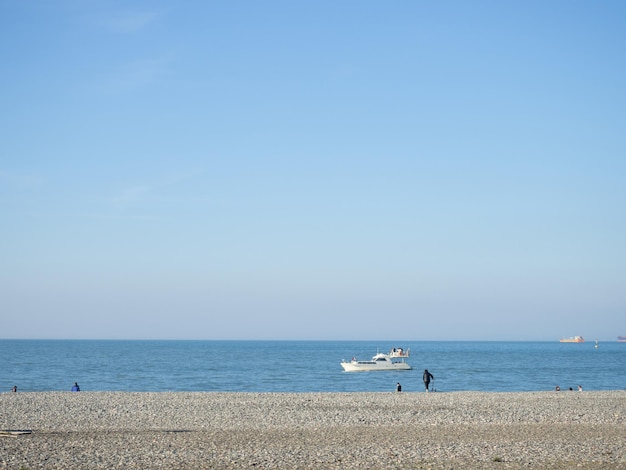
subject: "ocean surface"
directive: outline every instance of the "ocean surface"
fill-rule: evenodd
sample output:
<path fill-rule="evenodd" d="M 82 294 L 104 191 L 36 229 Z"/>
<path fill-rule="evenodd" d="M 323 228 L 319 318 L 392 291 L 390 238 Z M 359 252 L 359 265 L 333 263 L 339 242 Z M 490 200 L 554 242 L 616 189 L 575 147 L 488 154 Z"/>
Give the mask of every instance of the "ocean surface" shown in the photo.
<path fill-rule="evenodd" d="M 626 390 L 626 343 L 600 342 L 597 349 L 592 341 L 578 344 L 553 342 L 441 342 L 437 341 L 396 343 L 389 341 L 204 341 L 116 340 L 0 340 L 0 392 L 9 392 L 15 384 L 19 392 L 34 391 L 69 391 L 74 382 L 78 382 L 82 391 L 221 391 L 244 392 L 307 392 L 394 391 L 396 382 L 401 382 L 404 391 L 423 391 L 422 374 L 426 367 L 435 377 L 433 385 L 437 392 L 466 391 L 485 391 L 496 392 L 552 390 L 559 384 L 561 390 L 576 389 L 579 384 L 586 390 Z M 407 361 L 414 369 L 409 371 L 344 372 L 340 365 L 342 359 L 369 359 L 378 352 L 388 352 L 393 346 L 411 350 Z"/>

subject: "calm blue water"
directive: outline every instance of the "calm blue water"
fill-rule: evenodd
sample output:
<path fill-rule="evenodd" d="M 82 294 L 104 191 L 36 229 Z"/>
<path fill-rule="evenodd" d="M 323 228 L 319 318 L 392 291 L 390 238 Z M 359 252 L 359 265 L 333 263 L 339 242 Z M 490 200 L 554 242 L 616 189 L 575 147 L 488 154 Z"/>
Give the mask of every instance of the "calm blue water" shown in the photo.
<path fill-rule="evenodd" d="M 16 384 L 19 391 L 48 391 L 69 390 L 76 380 L 84 391 L 212 391 L 293 392 L 394 391 L 396 382 L 401 382 L 404 391 L 423 391 L 422 372 L 427 367 L 435 377 L 434 385 L 437 391 L 529 391 L 552 390 L 558 383 L 562 390 L 581 384 L 585 390 L 626 390 L 626 343 L 604 342 L 595 350 L 593 342 L 578 344 L 564 344 L 557 342 L 436 342 L 396 343 L 381 341 L 127 341 L 101 340 L 0 340 L 0 392 L 8 391 Z M 369 359 L 379 350 L 386 353 L 392 347 L 410 348 L 411 356 L 408 361 L 415 369 L 408 371 L 344 373 L 339 364 L 343 358 Z"/>

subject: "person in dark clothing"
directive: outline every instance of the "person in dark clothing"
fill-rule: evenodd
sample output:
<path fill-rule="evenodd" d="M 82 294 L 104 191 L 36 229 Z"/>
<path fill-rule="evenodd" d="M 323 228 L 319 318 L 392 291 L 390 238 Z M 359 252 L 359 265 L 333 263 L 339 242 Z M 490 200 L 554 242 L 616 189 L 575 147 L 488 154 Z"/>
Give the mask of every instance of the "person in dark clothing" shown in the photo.
<path fill-rule="evenodd" d="M 423 375 L 423 381 L 425 385 L 425 389 L 427 393 L 429 390 L 429 385 L 432 378 L 434 381 L 434 377 L 426 368 Z"/>
<path fill-rule="evenodd" d="M 396 390 L 397 392 L 401 392 L 402 388 L 400 383 L 398 382 L 396 386 Z"/>
<path fill-rule="evenodd" d="M 76 381 L 71 390 L 71 391 L 76 392 L 80 391 L 80 388 Z"/>

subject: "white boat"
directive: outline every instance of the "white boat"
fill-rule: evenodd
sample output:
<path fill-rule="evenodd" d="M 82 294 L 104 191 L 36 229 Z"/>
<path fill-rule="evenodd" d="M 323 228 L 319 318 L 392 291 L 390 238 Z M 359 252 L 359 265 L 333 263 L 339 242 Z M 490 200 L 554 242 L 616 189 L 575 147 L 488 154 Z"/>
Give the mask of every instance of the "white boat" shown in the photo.
<path fill-rule="evenodd" d="M 378 353 L 369 360 L 358 360 L 354 358 L 350 361 L 342 361 L 341 364 L 342 368 L 347 372 L 369 371 L 386 370 L 411 370 L 412 368 L 404 359 L 409 356 L 410 351 L 399 348 L 393 348 L 388 354 L 382 353 Z"/>

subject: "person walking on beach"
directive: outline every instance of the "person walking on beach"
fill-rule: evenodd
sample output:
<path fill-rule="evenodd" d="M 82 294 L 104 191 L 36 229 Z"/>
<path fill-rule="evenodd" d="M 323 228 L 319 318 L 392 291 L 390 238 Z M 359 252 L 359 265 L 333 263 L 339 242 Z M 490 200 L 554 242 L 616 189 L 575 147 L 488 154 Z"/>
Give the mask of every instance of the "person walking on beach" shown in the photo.
<path fill-rule="evenodd" d="M 434 377 L 426 368 L 423 375 L 423 381 L 425 385 L 425 389 L 427 393 L 429 390 L 429 386 L 431 379 L 434 380 Z"/>
<path fill-rule="evenodd" d="M 73 392 L 79 392 L 80 390 L 80 388 L 76 381 L 70 390 Z"/>

